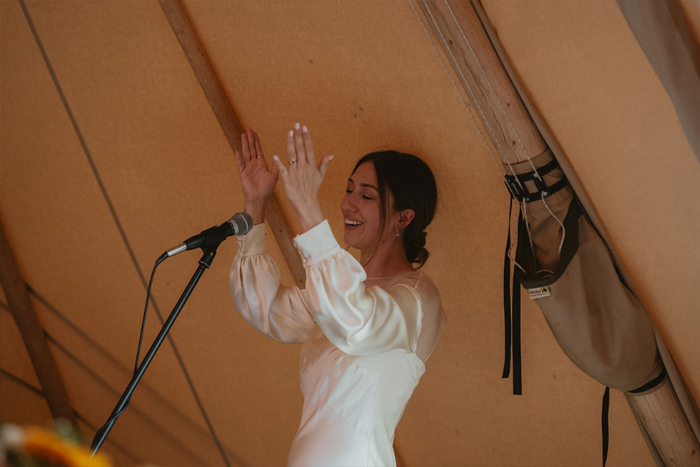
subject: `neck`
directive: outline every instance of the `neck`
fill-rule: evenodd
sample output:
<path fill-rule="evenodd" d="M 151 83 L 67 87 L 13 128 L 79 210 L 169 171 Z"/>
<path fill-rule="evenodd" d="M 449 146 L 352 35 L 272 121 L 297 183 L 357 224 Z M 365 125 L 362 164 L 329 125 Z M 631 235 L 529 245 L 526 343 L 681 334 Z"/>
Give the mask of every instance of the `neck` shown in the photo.
<path fill-rule="evenodd" d="M 361 262 L 368 277 L 393 277 L 406 272 L 410 272 L 415 269 L 408 260 L 400 238 L 396 237 L 391 243 L 381 243 L 375 251 L 361 251 Z"/>

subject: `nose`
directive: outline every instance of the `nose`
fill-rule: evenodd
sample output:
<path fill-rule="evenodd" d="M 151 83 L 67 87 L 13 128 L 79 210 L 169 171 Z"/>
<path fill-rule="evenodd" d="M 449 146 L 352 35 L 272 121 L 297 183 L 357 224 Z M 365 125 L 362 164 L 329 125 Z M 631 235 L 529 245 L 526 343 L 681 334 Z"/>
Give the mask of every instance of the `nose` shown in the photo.
<path fill-rule="evenodd" d="M 356 205 L 353 198 L 352 193 L 346 193 L 344 197 L 342 198 L 341 203 L 341 210 L 343 213 L 348 212 L 355 212 L 356 210 Z"/>

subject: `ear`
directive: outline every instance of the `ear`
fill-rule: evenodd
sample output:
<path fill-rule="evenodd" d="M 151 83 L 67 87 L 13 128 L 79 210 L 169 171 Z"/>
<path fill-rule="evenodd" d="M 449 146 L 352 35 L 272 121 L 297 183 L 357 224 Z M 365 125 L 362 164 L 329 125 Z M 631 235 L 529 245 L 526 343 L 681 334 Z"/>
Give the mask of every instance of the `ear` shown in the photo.
<path fill-rule="evenodd" d="M 415 216 L 415 211 L 411 209 L 405 209 L 400 212 L 399 225 L 401 229 L 404 229 L 411 223 Z"/>

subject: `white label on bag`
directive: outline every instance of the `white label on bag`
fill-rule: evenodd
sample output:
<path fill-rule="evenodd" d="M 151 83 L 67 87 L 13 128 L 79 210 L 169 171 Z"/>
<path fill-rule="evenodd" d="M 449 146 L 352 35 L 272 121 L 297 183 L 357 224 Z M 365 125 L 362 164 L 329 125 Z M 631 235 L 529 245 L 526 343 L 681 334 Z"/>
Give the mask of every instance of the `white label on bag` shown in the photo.
<path fill-rule="evenodd" d="M 532 289 L 528 289 L 529 297 L 533 300 L 550 296 L 550 291 L 548 286 L 543 286 L 545 287 L 541 287 Z"/>

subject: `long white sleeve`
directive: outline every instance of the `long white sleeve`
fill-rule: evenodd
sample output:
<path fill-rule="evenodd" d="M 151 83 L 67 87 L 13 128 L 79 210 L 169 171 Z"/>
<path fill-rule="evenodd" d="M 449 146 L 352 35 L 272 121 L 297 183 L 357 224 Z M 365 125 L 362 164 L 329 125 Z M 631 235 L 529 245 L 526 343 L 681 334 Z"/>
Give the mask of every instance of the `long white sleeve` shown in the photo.
<path fill-rule="evenodd" d="M 316 325 L 307 301 L 298 287 L 288 287 L 280 285 L 280 272 L 272 259 L 265 251 L 265 228 L 263 223 L 254 227 L 247 235 L 238 237 L 238 251 L 230 272 L 230 285 L 235 307 L 245 320 L 262 333 L 282 342 L 291 343 L 303 343 Z"/>
<path fill-rule="evenodd" d="M 352 355 L 368 355 L 399 349 L 412 353 L 416 351 L 423 313 L 421 297 L 416 289 L 400 281 L 386 290 L 378 286 L 366 287 L 364 283 L 367 277 L 363 268 L 350 254 L 341 249 L 334 237 L 328 223 L 325 221 L 295 238 L 295 243 L 302 257 L 307 276 L 305 294 L 317 322 L 330 341 L 343 352 Z"/>

